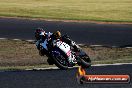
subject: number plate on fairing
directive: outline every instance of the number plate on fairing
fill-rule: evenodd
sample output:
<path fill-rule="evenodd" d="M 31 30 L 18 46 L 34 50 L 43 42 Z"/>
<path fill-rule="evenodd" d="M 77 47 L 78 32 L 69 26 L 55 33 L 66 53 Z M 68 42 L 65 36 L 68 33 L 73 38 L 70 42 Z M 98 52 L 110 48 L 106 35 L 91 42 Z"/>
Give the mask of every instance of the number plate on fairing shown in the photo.
<path fill-rule="evenodd" d="M 64 42 L 60 41 L 59 42 L 58 40 L 57 45 L 61 50 L 67 54 L 67 52 L 69 57 L 70 53 L 70 46 Z"/>

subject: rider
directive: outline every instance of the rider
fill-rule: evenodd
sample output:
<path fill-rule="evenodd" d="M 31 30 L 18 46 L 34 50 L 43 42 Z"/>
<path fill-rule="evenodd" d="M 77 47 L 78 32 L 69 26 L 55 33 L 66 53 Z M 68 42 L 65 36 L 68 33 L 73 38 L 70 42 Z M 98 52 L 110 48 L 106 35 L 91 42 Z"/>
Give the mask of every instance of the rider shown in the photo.
<path fill-rule="evenodd" d="M 55 33 L 49 33 L 51 32 L 47 33 L 41 28 L 37 28 L 35 34 L 36 39 L 37 41 L 36 45 L 37 45 L 38 50 L 40 50 L 40 43 L 45 41 L 46 38 L 49 38 L 47 42 L 48 42 L 48 46 L 47 46 L 50 51 L 52 49 L 51 45 L 52 46 L 53 39 L 54 40 L 60 39 L 68 44 L 73 47 L 75 51 L 78 51 L 78 49 L 76 45 L 67 35 L 61 36 L 61 32 L 59 31 L 53 32 Z"/>
<path fill-rule="evenodd" d="M 37 28 L 35 32 L 35 36 L 37 41 L 36 44 L 37 47 L 39 51 L 39 54 L 42 56 L 47 53 L 47 49 L 46 51 L 43 47 L 40 46 L 40 42 L 41 44 L 44 43 L 45 39 L 47 39 L 47 44 L 48 42 L 47 46 L 49 53 L 52 49 L 52 44 L 53 40 L 55 40 L 59 39 L 65 42 L 74 48 L 74 51 L 76 49 L 77 50 L 78 49 L 75 43 L 73 42 L 72 41 L 69 37 L 65 35 L 63 36 L 61 36 L 61 32 L 59 31 L 53 32 L 55 33 L 49 33 L 51 32 L 47 33 L 41 28 Z M 48 59 L 48 63 L 50 64 L 52 64 L 52 62 L 50 63 L 50 59 Z"/>
<path fill-rule="evenodd" d="M 35 37 L 37 42 L 36 43 L 37 49 L 40 50 L 40 43 L 44 41 L 46 39 L 46 35 L 45 31 L 41 28 L 37 28 L 35 31 Z"/>
<path fill-rule="evenodd" d="M 60 31 L 57 31 L 55 32 L 50 36 L 50 40 L 48 41 L 48 45 L 49 45 L 48 47 L 51 51 L 52 46 L 51 48 L 53 40 L 56 40 L 61 38 L 61 34 Z"/>
<path fill-rule="evenodd" d="M 47 37 L 47 33 L 42 29 L 44 28 L 37 28 L 35 31 L 36 44 L 38 51 L 39 49 L 39 53 L 41 56 L 45 55 L 46 51 L 41 45 L 45 40 Z"/>

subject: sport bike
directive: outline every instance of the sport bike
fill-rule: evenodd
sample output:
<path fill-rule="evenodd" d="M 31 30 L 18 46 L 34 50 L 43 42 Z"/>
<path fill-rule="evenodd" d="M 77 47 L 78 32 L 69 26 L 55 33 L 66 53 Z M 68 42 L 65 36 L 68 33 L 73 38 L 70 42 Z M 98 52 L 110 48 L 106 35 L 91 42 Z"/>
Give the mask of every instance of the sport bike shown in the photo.
<path fill-rule="evenodd" d="M 81 66 L 85 68 L 87 68 L 91 66 L 91 61 L 88 55 L 76 44 L 75 43 L 74 41 L 71 42 L 75 44 L 73 45 L 76 45 L 77 49 L 77 51 L 71 46 L 62 40 L 59 39 L 52 41 L 52 44 L 50 44 L 50 50 L 48 46 L 49 46 L 48 43 L 47 39 L 42 43 L 40 43 L 40 50 L 44 52 L 48 58 L 48 60 L 47 60 L 50 65 L 53 65 L 54 64 L 61 69 L 68 69 L 68 67 L 72 67 L 76 65 L 77 63 L 80 67 Z"/>

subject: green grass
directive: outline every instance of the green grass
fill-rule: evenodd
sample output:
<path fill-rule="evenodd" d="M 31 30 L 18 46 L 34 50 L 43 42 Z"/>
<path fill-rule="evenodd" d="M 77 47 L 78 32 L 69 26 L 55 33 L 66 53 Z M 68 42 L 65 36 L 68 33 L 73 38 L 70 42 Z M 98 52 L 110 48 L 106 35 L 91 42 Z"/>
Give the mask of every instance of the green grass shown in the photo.
<path fill-rule="evenodd" d="M 100 21 L 119 22 L 132 22 L 132 0 L 0 0 L 0 16 L 15 17 L 22 17 L 37 18 L 52 19 L 71 20 L 83 20 L 96 21 Z"/>

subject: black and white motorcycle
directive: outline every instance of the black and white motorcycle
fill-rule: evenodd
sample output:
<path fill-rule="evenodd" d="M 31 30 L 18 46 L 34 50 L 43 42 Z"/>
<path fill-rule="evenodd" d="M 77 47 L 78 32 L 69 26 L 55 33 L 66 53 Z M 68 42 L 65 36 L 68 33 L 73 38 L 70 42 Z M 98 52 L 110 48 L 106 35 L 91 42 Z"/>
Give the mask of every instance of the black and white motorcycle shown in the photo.
<path fill-rule="evenodd" d="M 49 50 L 47 46 L 48 46 L 48 39 L 44 39 L 46 40 L 42 43 L 40 43 L 40 48 L 41 46 L 40 50 L 44 51 L 44 52 L 48 58 L 48 60 L 47 60 L 51 65 L 54 64 L 61 69 L 68 69 L 68 67 L 72 67 L 76 65 L 77 63 L 80 67 L 81 66 L 86 68 L 91 66 L 91 61 L 88 55 L 76 44 L 75 43 L 74 41 L 71 42 L 75 44 L 78 49 L 78 51 L 75 51 L 74 48 L 65 42 L 59 39 L 55 40 L 52 41 L 52 45 L 50 46 L 53 47 Z"/>

